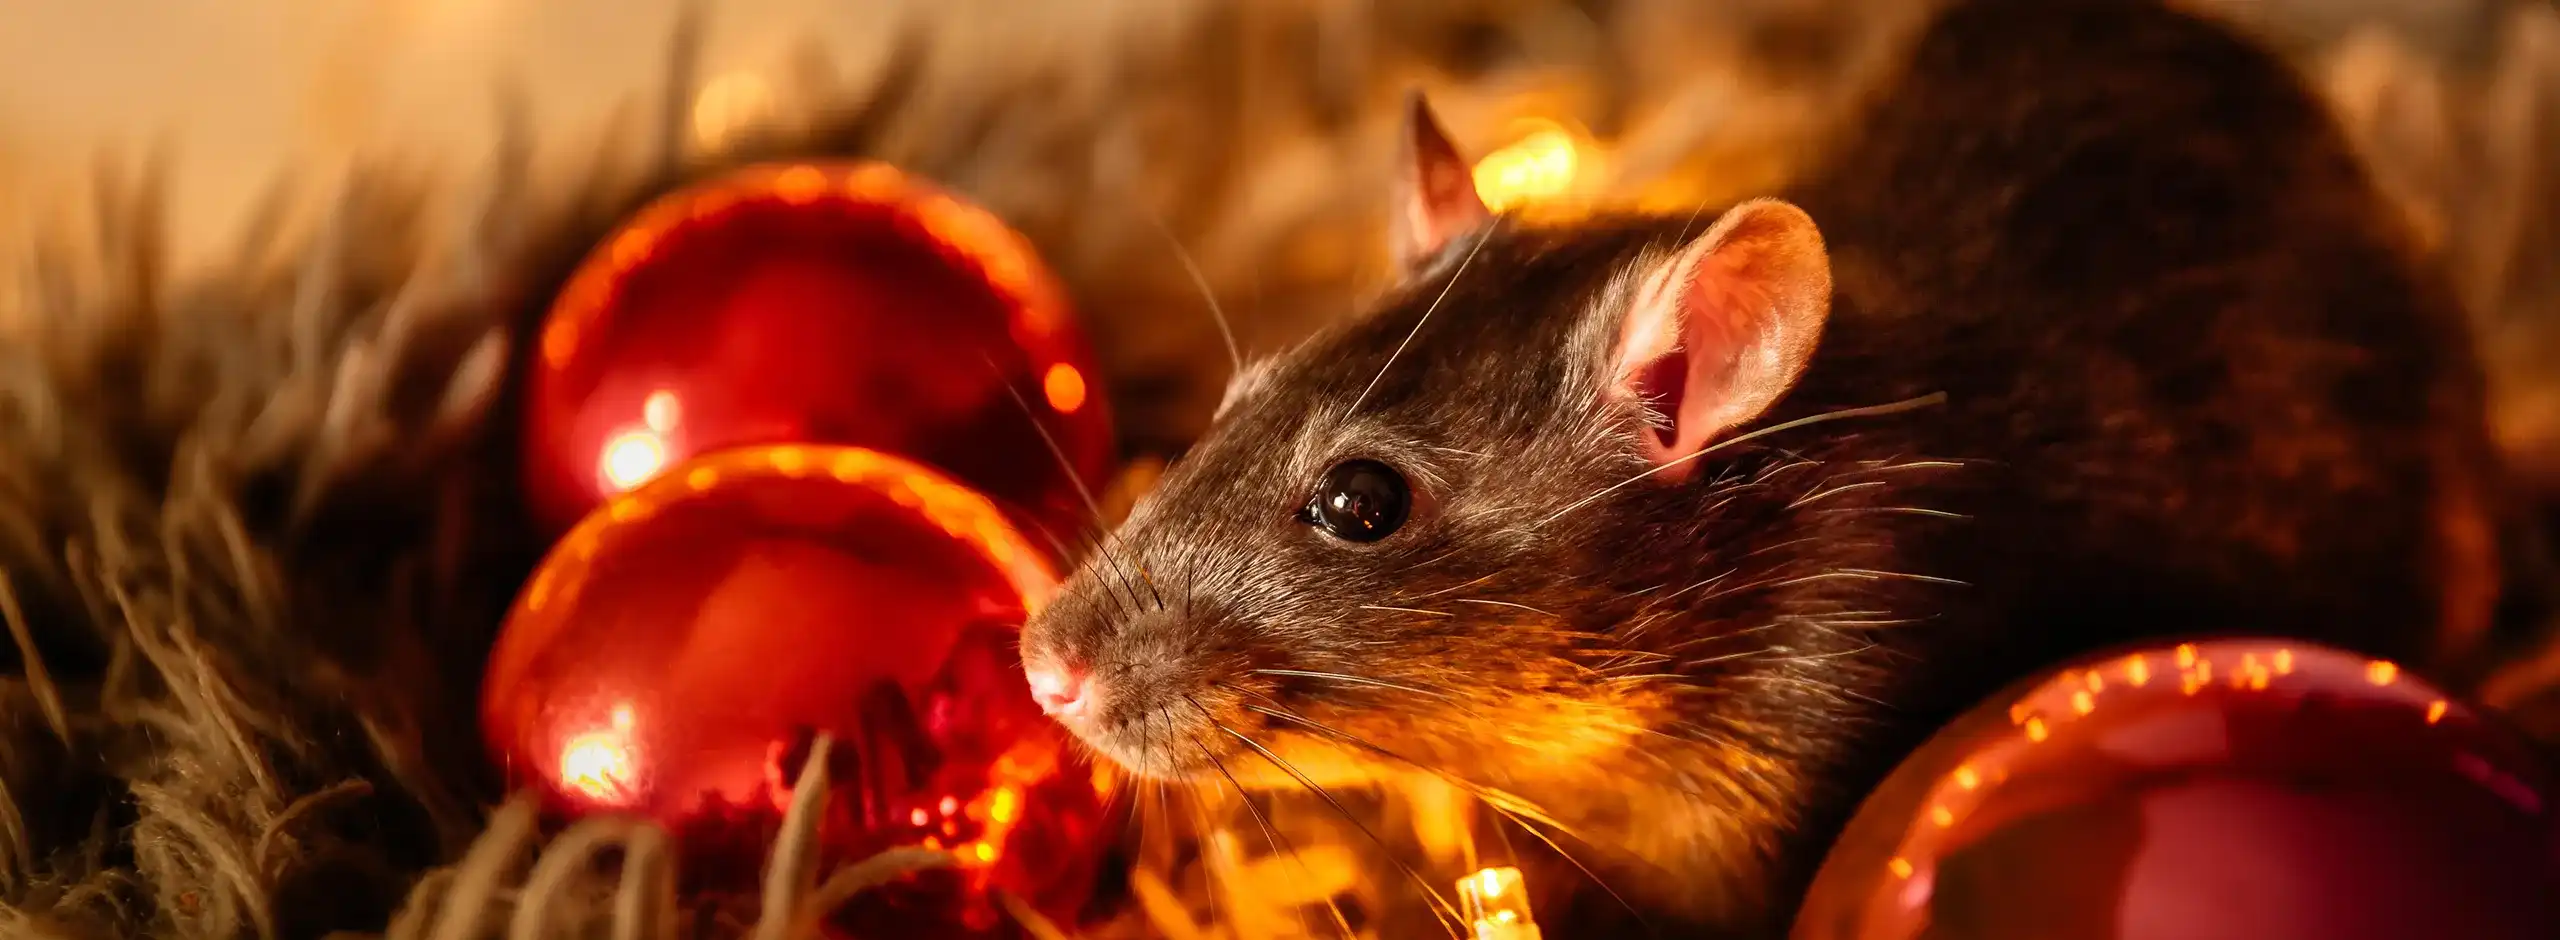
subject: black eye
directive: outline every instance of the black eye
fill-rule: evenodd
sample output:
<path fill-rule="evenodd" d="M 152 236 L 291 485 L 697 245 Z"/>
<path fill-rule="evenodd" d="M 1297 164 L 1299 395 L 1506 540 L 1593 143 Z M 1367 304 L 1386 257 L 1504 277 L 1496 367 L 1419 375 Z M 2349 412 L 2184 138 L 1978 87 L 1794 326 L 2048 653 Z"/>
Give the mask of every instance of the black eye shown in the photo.
<path fill-rule="evenodd" d="M 1385 464 L 1370 460 L 1355 460 L 1336 465 L 1328 470 L 1301 516 L 1303 520 L 1347 541 L 1367 543 L 1382 539 L 1396 531 L 1406 519 L 1412 498 L 1404 477 Z"/>

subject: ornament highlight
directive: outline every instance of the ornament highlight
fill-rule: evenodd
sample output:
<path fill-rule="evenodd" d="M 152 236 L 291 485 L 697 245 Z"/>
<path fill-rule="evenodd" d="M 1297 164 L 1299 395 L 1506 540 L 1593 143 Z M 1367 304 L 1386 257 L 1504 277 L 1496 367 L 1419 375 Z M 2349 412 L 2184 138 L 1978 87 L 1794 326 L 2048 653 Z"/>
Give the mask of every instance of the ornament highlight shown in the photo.
<path fill-rule="evenodd" d="M 1090 387 L 1098 374 L 1060 288 L 1028 243 L 989 213 L 884 164 L 850 163 L 753 166 L 676 191 L 642 209 L 594 250 L 567 282 L 544 321 L 528 376 L 523 421 L 524 487 L 545 532 L 561 532 L 599 504 L 696 455 L 732 446 L 800 442 L 862 446 L 916 459 L 978 488 L 1025 521 L 1067 535 L 1090 522 L 1077 486 L 1100 490 L 1111 470 L 1111 418 Z"/>
<path fill-rule="evenodd" d="M 1799 940 L 2075 937 L 2096 940 L 2345 940 L 2452 937 L 2498 940 L 2549 936 L 2560 923 L 2560 820 L 2555 820 L 2549 771 L 2516 737 L 2394 665 L 2299 641 L 2224 639 L 2147 648 L 2087 660 L 2024 685 L 1958 720 L 1912 756 L 1864 804 L 1816 878 L 1794 929 Z"/>
<path fill-rule="evenodd" d="M 678 464 L 592 513 L 556 545 L 521 593 L 493 652 L 483 689 L 483 730 L 516 784 L 536 786 L 556 813 L 630 812 L 665 822 L 683 846 L 687 889 L 752 890 L 817 734 L 830 735 L 830 798 L 818 837 L 829 862 L 857 861 L 887 848 L 914 844 L 953 852 L 961 864 L 855 900 L 837 921 L 858 935 L 981 936 L 1006 928 L 994 891 L 1013 891 L 1052 919 L 1069 920 L 1089 895 L 1101 842 L 1112 834 L 1095 776 L 1073 760 L 1068 738 L 1035 707 L 1015 652 L 1018 625 L 1054 591 L 1055 572 L 988 499 L 918 463 L 858 447 L 775 445 L 722 450 Z"/>

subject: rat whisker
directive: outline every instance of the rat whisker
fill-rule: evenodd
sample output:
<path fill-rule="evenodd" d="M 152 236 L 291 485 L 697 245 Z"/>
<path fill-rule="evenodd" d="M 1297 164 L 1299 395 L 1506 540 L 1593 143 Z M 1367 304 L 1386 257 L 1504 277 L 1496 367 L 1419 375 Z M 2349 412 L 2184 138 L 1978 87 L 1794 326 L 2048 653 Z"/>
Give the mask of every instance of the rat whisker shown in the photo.
<path fill-rule="evenodd" d="M 1846 484 L 1813 491 L 1789 503 L 1785 508 L 1793 510 L 1843 493 L 1864 489 L 1868 489 L 1887 485 L 1885 481 L 1867 481 L 1856 483 Z"/>
<path fill-rule="evenodd" d="M 1456 701 L 1456 696 L 1448 692 L 1421 688 L 1353 675 L 1327 672 L 1285 669 L 1258 669 L 1248 670 L 1251 674 L 1282 677 L 1293 677 L 1334 681 L 1348 684 L 1381 688 L 1411 693 L 1449 701 Z"/>
<path fill-rule="evenodd" d="M 1876 513 L 1917 515 L 1958 520 L 1971 519 L 1970 515 L 1946 511 L 1916 507 L 1878 506 L 1867 507 L 1842 507 L 1819 510 L 1823 514 Z"/>
<path fill-rule="evenodd" d="M 1414 608 L 1379 605 L 1359 605 L 1358 609 L 1388 612 L 1398 612 L 1445 618 L 1455 618 L 1455 614 L 1448 612 Z"/>
<path fill-rule="evenodd" d="M 1038 413 L 1020 391 L 1009 381 L 1002 380 L 1003 373 L 992 356 L 981 355 L 988 369 L 999 376 L 999 385 L 1021 411 L 1088 511 L 1098 533 L 1107 530 L 1110 524 L 1089 484 L 1084 480 L 1046 425 L 1038 417 Z M 1136 592 L 1123 569 L 1126 564 L 1110 555 L 1109 540 L 1106 536 L 1095 540 L 1095 552 L 1108 568 L 1119 574 L 1124 586 L 1129 586 L 1133 602 Z M 1158 596 L 1158 609 L 1162 609 L 1162 599 Z"/>
<path fill-rule="evenodd" d="M 1485 575 L 1454 586 L 1418 595 L 1410 595 L 1415 599 L 1426 599 L 1452 593 L 1479 585 L 1499 577 L 1498 573 Z M 1444 555 L 1431 560 L 1436 561 L 1450 556 Z"/>
<path fill-rule="evenodd" d="M 1292 842 L 1279 834 L 1240 783 L 1209 748 L 1194 737 L 1193 743 L 1235 792 L 1238 800 L 1253 818 L 1275 854 L 1285 854 L 1311 878 L 1313 874 L 1305 869 L 1303 859 Z M 1343 937 L 1349 938 L 1354 936 L 1339 908 L 1332 898 L 1328 896 L 1326 903 Z M 1207 714 L 1206 708 L 1202 708 L 1203 715 Z M 1200 707 L 1195 700 L 1194 707 Z"/>
<path fill-rule="evenodd" d="M 1423 891 L 1454 937 L 1464 937 L 1464 921 L 1450 902 L 1427 880 L 1332 794 L 1289 762 L 1251 738 L 1213 718 L 1212 725 L 1248 747 L 1273 766 L 1294 779 L 1303 787 L 1323 799 L 1342 818 L 1379 847 L 1387 859 L 1398 867 L 1407 878 Z"/>
<path fill-rule="evenodd" d="M 1914 573 L 1855 568 L 1835 569 L 1841 573 L 1876 579 L 1900 579 L 1955 586 L 1969 586 L 1969 583 L 1960 580 Z"/>
<path fill-rule="evenodd" d="M 1476 239 L 1440 293 L 1417 320 L 1413 327 L 1381 366 L 1378 372 L 1344 413 L 1346 417 L 1354 413 L 1383 378 L 1440 305 L 1444 302 L 1471 265 L 1473 259 L 1485 244 L 1491 241 L 1502 220 L 1498 217 Z"/>
<path fill-rule="evenodd" d="M 1642 922 L 1642 913 L 1595 871 L 1543 830 L 1549 828 L 1569 838 L 1582 840 L 1573 830 L 1533 803 L 1502 790 L 1476 783 L 1380 746 L 1360 737 L 1281 708 L 1268 708 L 1245 703 L 1241 708 L 1298 726 L 1369 751 L 1424 772 L 1466 793 L 1546 845 L 1583 874 Z"/>
<path fill-rule="evenodd" d="M 1756 438 L 1810 425 L 1851 418 L 1887 415 L 1943 403 L 1947 397 L 1946 393 L 1938 392 L 1907 400 L 1881 405 L 1842 409 L 1788 421 L 1729 438 L 1699 449 L 1676 459 L 1658 464 L 1624 481 L 1605 488 L 1538 521 L 1534 526 L 1543 526 L 1580 509 L 1618 490 L 1666 470 L 1692 462 L 1727 448 Z"/>
<path fill-rule="evenodd" d="M 1453 599 L 1452 603 L 1467 603 L 1512 608 L 1553 618 L 1559 617 L 1552 612 L 1524 604 L 1486 599 L 1470 598 Z"/>
<path fill-rule="evenodd" d="M 1233 371 L 1241 373 L 1246 368 L 1238 342 L 1228 317 L 1205 275 L 1178 236 L 1153 209 L 1141 204 L 1141 214 L 1165 239 L 1179 262 L 1207 305 L 1207 309 L 1229 355 Z"/>

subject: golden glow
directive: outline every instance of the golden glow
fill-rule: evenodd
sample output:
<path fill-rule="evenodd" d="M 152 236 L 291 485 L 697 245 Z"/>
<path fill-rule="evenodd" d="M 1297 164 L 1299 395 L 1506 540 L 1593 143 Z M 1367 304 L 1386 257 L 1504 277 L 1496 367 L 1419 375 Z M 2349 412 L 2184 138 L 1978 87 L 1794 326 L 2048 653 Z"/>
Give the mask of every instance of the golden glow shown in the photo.
<path fill-rule="evenodd" d="M 909 816 L 910 824 L 917 827 L 927 826 L 931 818 L 928 813 L 922 806 L 912 810 Z"/>
<path fill-rule="evenodd" d="M 987 809 L 987 818 L 996 823 L 1009 823 L 1015 818 L 1019 808 L 1019 795 L 1012 786 L 1002 786 L 994 791 Z"/>
<path fill-rule="evenodd" d="M 2438 723 L 2447 713 L 2449 706 L 2448 701 L 2441 699 L 2437 699 L 2428 704 L 2425 714 L 2425 722 L 2431 725 Z"/>
<path fill-rule="evenodd" d="M 2126 680 L 2135 687 L 2144 687 L 2152 674 L 2146 656 L 2137 655 L 2131 657 L 2125 668 Z"/>
<path fill-rule="evenodd" d="M 995 858 L 997 853 L 993 846 L 985 842 L 978 842 L 971 845 L 970 856 L 980 863 L 992 862 Z"/>
<path fill-rule="evenodd" d="M 1479 196 L 1489 209 L 1499 212 L 1565 195 L 1572 190 L 1581 162 L 1580 146 L 1572 133 L 1553 123 L 1539 122 L 1537 127 L 1521 139 L 1484 157 L 1474 167 L 1472 177 Z"/>
<path fill-rule="evenodd" d="M 1066 363 L 1058 363 L 1051 366 L 1044 375 L 1043 384 L 1044 395 L 1052 408 L 1061 414 L 1073 414 L 1086 402 L 1087 390 L 1085 380 L 1079 370 Z"/>
<path fill-rule="evenodd" d="M 1521 871 L 1513 867 L 1488 867 L 1462 878 L 1457 885 L 1461 908 L 1468 921 L 1472 940 L 1536 940 L 1541 934 L 1532 917 Z"/>
<path fill-rule="evenodd" d="M 602 478 L 613 491 L 629 490 L 647 481 L 665 466 L 668 456 L 666 443 L 658 432 L 644 427 L 626 429 L 609 438 L 603 450 L 600 469 Z"/>
<path fill-rule="evenodd" d="M 600 730 L 574 736 L 564 747 L 559 758 L 560 778 L 564 786 L 592 800 L 609 803 L 627 802 L 631 795 L 631 786 L 636 765 L 625 737 L 621 732 Z"/>
<path fill-rule="evenodd" d="M 813 202 L 823 195 L 828 187 L 827 177 L 823 171 L 813 166 L 795 166 L 781 172 L 774 180 L 774 192 L 785 203 L 797 205 Z"/>
<path fill-rule="evenodd" d="M 702 145 L 715 147 L 726 143 L 740 131 L 766 116 L 771 108 L 772 96 L 766 83 L 758 76 L 747 73 L 734 73 L 719 77 L 706 84 L 694 99 L 691 119 L 695 137 Z"/>
<path fill-rule="evenodd" d="M 953 796 L 945 795 L 938 804 L 938 809 L 941 815 L 948 817 L 956 813 L 959 807 L 958 800 Z"/>
<path fill-rule="evenodd" d="M 1888 860 L 1888 868 L 1899 878 L 1910 878 L 1914 872 L 1914 867 L 1907 859 L 1896 857 Z"/>
<path fill-rule="evenodd" d="M 2179 644 L 2175 649 L 2175 656 L 2178 667 L 2182 669 L 2191 668 L 2196 664 L 2198 655 L 2197 647 L 2193 643 Z"/>
<path fill-rule="evenodd" d="M 1955 819 L 1953 812 L 1945 806 L 1937 806 L 1932 809 L 1931 817 L 1937 826 L 1944 828 L 1952 826 Z"/>
<path fill-rule="evenodd" d="M 2088 692 L 2084 690 L 2074 692 L 2071 699 L 2071 705 L 2075 712 L 2082 715 L 2086 715 L 2092 712 L 2096 706 L 2093 696 Z"/>
<path fill-rule="evenodd" d="M 2289 675 L 2293 669 L 2294 655 L 2292 650 L 2288 648 L 2279 648 L 2273 655 L 2273 668 L 2276 675 Z"/>
<path fill-rule="evenodd" d="M 2093 668 L 2086 673 L 2085 680 L 2089 692 L 2094 693 L 2104 692 L 2105 683 L 2099 670 Z"/>
<path fill-rule="evenodd" d="M 1977 789 L 1980 783 L 1979 774 L 1969 765 L 1963 765 L 1958 767 L 1954 773 L 1954 779 L 1960 787 L 1968 791 Z"/>
<path fill-rule="evenodd" d="M 2395 682 L 2399 671 L 2395 663 L 2376 659 L 2368 664 L 2366 674 L 2367 681 L 2376 686 L 2386 686 Z"/>
<path fill-rule="evenodd" d="M 2025 724 L 2025 732 L 2030 741 L 2039 742 L 2046 740 L 2049 735 L 2049 731 L 2041 717 L 2030 717 Z"/>

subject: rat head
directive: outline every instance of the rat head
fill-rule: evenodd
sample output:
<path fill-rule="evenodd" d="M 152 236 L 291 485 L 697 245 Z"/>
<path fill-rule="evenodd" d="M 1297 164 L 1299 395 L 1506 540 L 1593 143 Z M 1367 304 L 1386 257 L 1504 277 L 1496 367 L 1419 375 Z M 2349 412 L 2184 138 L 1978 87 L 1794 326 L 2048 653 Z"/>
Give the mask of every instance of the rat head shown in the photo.
<path fill-rule="evenodd" d="M 1537 227 L 1488 213 L 1464 163 L 1419 98 L 1414 100 L 1392 233 L 1402 281 L 1376 308 L 1248 370 L 1233 382 L 1215 424 L 1025 630 L 1024 657 L 1041 704 L 1109 760 L 1146 777 L 1299 783 L 1397 768 L 1465 769 L 1477 785 L 1510 787 L 1543 770 L 1587 768 L 1663 723 L 1687 684 L 1667 679 L 1648 596 L 1685 585 L 1705 563 L 1690 550 L 1703 455 L 1772 408 L 1807 365 L 1827 311 L 1830 276 L 1818 236 L 1806 214 L 1782 202 L 1746 202 L 1694 233 L 1677 218 Z"/>

